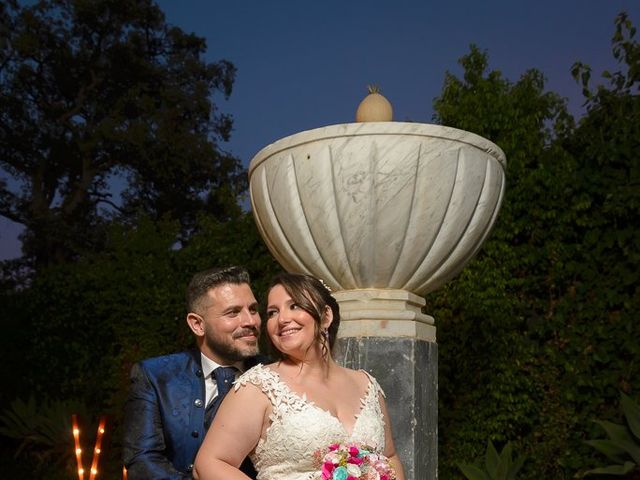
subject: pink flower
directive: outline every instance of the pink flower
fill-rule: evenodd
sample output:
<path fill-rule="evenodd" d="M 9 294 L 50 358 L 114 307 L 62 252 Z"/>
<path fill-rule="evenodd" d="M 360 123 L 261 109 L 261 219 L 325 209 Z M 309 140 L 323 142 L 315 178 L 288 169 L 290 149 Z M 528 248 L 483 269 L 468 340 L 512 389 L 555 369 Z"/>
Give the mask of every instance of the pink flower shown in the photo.
<path fill-rule="evenodd" d="M 331 462 L 324 462 L 322 466 L 322 479 L 324 480 L 328 480 L 332 478 L 332 473 L 335 468 L 335 465 Z"/>

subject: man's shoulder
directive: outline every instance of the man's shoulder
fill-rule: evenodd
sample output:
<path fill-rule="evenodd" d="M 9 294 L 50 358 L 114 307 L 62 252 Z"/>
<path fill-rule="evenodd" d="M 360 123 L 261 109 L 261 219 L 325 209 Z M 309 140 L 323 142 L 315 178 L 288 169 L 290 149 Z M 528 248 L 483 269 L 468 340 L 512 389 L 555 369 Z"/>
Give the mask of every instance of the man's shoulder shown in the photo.
<path fill-rule="evenodd" d="M 197 356 L 199 353 L 191 351 L 183 351 L 144 359 L 139 362 L 140 367 L 145 370 L 152 371 L 161 371 L 170 368 L 185 368 L 194 363 L 200 364 Z"/>

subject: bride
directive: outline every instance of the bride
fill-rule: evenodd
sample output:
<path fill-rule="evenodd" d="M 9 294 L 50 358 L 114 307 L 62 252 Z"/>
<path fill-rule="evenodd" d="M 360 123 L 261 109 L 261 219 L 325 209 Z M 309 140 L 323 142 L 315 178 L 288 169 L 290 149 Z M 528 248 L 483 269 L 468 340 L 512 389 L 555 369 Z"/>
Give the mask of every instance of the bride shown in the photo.
<path fill-rule="evenodd" d="M 340 320 L 338 304 L 324 284 L 312 276 L 286 273 L 275 277 L 268 291 L 267 334 L 281 360 L 267 366 L 259 365 L 244 373 L 235 383 L 234 389 L 226 396 L 197 455 L 193 473 L 195 478 L 201 480 L 230 479 L 249 479 L 237 468 L 248 454 L 258 471 L 257 480 L 313 480 L 321 478 L 317 452 L 325 451 L 330 444 L 355 442 L 387 457 L 399 480 L 404 480 L 403 468 L 395 451 L 383 392 L 375 379 L 362 370 L 353 370 L 339 366 L 331 356 Z"/>

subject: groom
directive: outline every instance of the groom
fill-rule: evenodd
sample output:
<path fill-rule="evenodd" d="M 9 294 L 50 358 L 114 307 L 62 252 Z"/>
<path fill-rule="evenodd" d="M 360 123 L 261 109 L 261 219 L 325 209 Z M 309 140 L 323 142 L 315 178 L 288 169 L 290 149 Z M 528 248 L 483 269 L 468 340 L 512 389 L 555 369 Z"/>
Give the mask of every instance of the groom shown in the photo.
<path fill-rule="evenodd" d="M 198 272 L 192 279 L 187 290 L 187 322 L 196 338 L 197 350 L 167 355 L 144 360 L 133 366 L 129 396 L 125 407 L 124 434 L 124 461 L 129 480 L 174 479 L 190 479 L 195 456 L 218 405 L 236 376 L 263 359 L 256 359 L 261 319 L 258 312 L 258 304 L 250 288 L 250 279 L 246 270 L 239 266 Z M 255 478 L 255 470 L 247 458 L 241 468 L 250 478 Z"/>

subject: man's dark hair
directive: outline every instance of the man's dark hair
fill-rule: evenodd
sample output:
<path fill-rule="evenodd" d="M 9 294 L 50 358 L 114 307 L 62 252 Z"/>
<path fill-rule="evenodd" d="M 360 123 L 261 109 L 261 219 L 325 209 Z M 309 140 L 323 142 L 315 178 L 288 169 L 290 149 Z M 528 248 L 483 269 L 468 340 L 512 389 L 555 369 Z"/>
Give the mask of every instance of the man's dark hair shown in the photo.
<path fill-rule="evenodd" d="M 237 266 L 231 266 L 222 268 L 215 268 L 196 273 L 192 278 L 187 288 L 186 297 L 186 304 L 187 312 L 195 312 L 199 302 L 207 293 L 210 289 L 227 284 L 233 284 L 237 285 L 244 284 L 250 284 L 250 278 L 249 274 L 245 268 Z"/>

